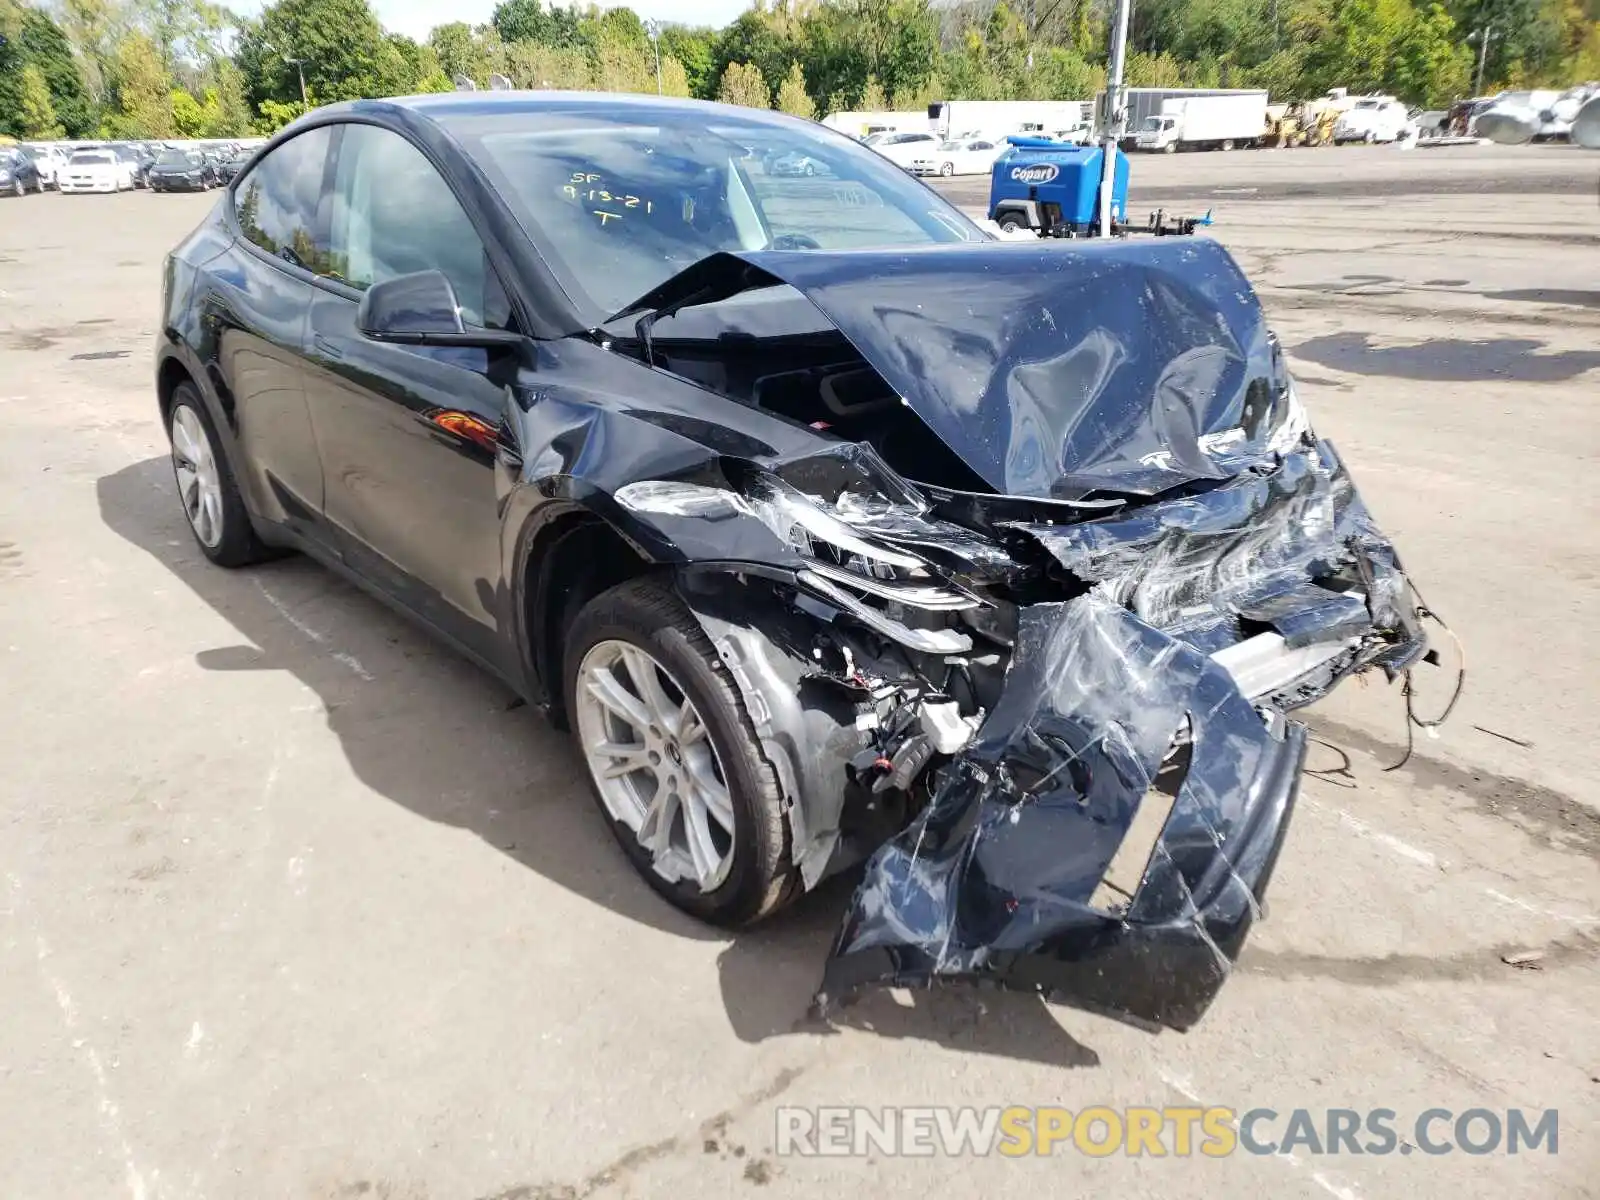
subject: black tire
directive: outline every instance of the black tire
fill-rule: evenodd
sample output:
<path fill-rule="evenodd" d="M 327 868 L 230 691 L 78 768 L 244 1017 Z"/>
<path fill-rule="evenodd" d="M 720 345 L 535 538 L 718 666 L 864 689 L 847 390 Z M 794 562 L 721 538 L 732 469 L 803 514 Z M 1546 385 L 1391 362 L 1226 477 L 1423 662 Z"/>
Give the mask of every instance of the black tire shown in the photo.
<path fill-rule="evenodd" d="M 1025 218 L 1013 213 L 1006 213 L 997 222 L 998 227 L 1005 231 L 1024 231 L 1031 230 L 1031 227 Z"/>
<path fill-rule="evenodd" d="M 1175 154 L 1178 149 L 1178 144 L 1174 141 L 1166 144 L 1163 148 L 1163 152 L 1167 154 Z"/>
<path fill-rule="evenodd" d="M 20 198 L 26 195 L 26 187 L 25 183 L 19 176 L 14 179 L 12 186 L 13 195 Z"/>
<path fill-rule="evenodd" d="M 952 162 L 946 162 L 941 165 L 940 171 L 940 175 L 947 178 L 954 176 L 954 167 Z"/>
<path fill-rule="evenodd" d="M 191 383 L 183 382 L 175 388 L 168 411 L 167 430 L 170 444 L 173 421 L 181 407 L 193 411 L 209 440 L 218 475 L 222 501 L 222 535 L 215 546 L 207 546 L 190 525 L 196 544 L 209 560 L 217 565 L 230 568 L 253 564 L 275 556 L 256 536 L 237 486 L 234 473 L 207 409 Z"/>
<path fill-rule="evenodd" d="M 720 761 L 734 810 L 734 852 L 727 879 L 711 893 L 702 893 L 692 883 L 667 881 L 653 869 L 651 858 L 632 830 L 610 816 L 588 771 L 594 802 L 624 852 L 645 880 L 675 907 L 710 924 L 733 927 L 748 925 L 778 910 L 794 896 L 796 879 L 776 775 L 758 748 L 755 732 L 735 683 L 701 627 L 669 585 L 649 576 L 625 582 L 595 597 L 575 617 L 564 639 L 563 685 L 568 714 L 575 714 L 578 669 L 588 651 L 603 640 L 625 640 L 646 650 L 669 671 L 700 712 Z M 576 718 L 571 721 L 574 744 L 588 766 Z"/>

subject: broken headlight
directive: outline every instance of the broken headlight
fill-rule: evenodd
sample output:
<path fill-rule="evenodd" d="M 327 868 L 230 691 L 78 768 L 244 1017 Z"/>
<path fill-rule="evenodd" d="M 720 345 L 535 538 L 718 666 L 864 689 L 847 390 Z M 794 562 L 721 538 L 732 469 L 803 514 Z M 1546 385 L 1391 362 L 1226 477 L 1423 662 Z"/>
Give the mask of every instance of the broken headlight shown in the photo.
<path fill-rule="evenodd" d="M 795 577 L 802 589 L 892 640 L 927 654 L 961 653 L 971 648 L 971 638 L 955 629 L 926 627 L 926 620 L 911 621 L 911 610 L 921 614 L 944 614 L 981 607 L 983 600 L 939 577 L 921 557 L 862 536 L 811 497 L 771 474 L 756 471 L 746 480 L 744 493 L 699 484 L 641 480 L 615 492 L 617 503 L 637 513 L 720 519 L 746 516 L 761 521 L 780 542 L 806 561 Z"/>

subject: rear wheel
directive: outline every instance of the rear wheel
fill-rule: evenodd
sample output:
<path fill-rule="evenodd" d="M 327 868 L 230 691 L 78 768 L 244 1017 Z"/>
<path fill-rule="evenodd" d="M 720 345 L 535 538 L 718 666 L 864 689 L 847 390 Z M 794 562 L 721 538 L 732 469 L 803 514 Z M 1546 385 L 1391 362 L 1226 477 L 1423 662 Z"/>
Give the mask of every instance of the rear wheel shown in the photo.
<path fill-rule="evenodd" d="M 180 502 L 200 550 L 214 563 L 228 567 L 243 566 L 270 556 L 255 535 L 228 461 L 220 449 L 215 429 L 200 397 L 191 383 L 182 383 L 173 392 L 168 424 L 173 466 Z"/>
<path fill-rule="evenodd" d="M 947 161 L 942 164 L 940 168 L 940 175 L 944 177 L 951 177 L 954 173 L 954 167 L 953 163 Z"/>
<path fill-rule="evenodd" d="M 13 180 L 12 191 L 15 196 L 20 198 L 26 194 L 26 186 L 23 180 L 19 176 Z"/>
<path fill-rule="evenodd" d="M 668 585 L 647 577 L 625 582 L 593 599 L 576 617 L 566 639 L 564 685 L 573 736 L 588 769 L 594 797 L 625 854 L 653 888 L 685 912 L 718 925 L 743 925 L 779 908 L 794 891 L 787 834 L 775 774 L 759 750 L 752 725 L 730 675 L 695 618 Z"/>
<path fill-rule="evenodd" d="M 1224 139 L 1221 144 L 1221 150 L 1225 152 L 1232 151 L 1234 148 L 1234 143 L 1232 139 Z"/>
<path fill-rule="evenodd" d="M 1175 154 L 1178 148 L 1176 141 L 1172 142 L 1168 142 L 1163 148 L 1163 152 L 1167 154 Z"/>

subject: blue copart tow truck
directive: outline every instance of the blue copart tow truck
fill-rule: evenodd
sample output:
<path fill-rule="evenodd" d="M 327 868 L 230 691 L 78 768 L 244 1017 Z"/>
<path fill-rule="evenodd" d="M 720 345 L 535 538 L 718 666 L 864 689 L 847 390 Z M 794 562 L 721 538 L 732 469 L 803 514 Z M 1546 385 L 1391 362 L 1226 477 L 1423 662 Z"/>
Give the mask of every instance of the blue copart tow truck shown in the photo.
<path fill-rule="evenodd" d="M 1030 230 L 1043 237 L 1080 238 L 1096 235 L 1105 150 L 1099 146 L 1078 147 L 1047 139 L 1011 135 L 1008 149 L 999 156 L 992 168 L 989 215 L 1003 230 Z M 1209 212 L 1203 217 L 1170 218 L 1158 209 L 1144 226 L 1130 226 L 1126 214 L 1129 171 L 1127 156 L 1112 147 L 1114 180 L 1111 208 L 1113 233 L 1191 234 L 1197 226 L 1212 224 Z"/>

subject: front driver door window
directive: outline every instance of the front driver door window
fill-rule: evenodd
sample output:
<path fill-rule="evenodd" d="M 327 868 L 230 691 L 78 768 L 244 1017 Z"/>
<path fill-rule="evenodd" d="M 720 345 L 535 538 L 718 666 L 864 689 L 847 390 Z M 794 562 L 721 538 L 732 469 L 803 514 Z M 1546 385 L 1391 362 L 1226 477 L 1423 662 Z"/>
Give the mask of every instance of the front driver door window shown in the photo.
<path fill-rule="evenodd" d="M 330 275 L 362 290 L 382 280 L 423 270 L 438 269 L 451 279 L 465 324 L 503 328 L 507 317 L 504 297 L 487 266 L 481 240 L 453 193 L 419 150 L 397 134 L 375 126 L 352 125 L 345 128 L 334 179 L 330 220 L 332 250 Z"/>
<path fill-rule="evenodd" d="M 510 328 L 507 298 L 487 260 L 482 240 L 446 181 L 417 147 L 392 130 L 355 123 L 342 126 L 329 188 L 329 255 L 321 275 L 340 287 L 320 289 L 312 308 L 307 393 L 324 463 L 328 515 L 349 555 L 360 559 L 362 572 L 470 649 L 493 659 L 499 558 L 494 470 L 495 445 L 514 356 L 471 348 L 398 346 L 369 340 L 355 328 L 360 292 L 389 278 L 435 269 L 450 278 L 466 325 Z"/>

